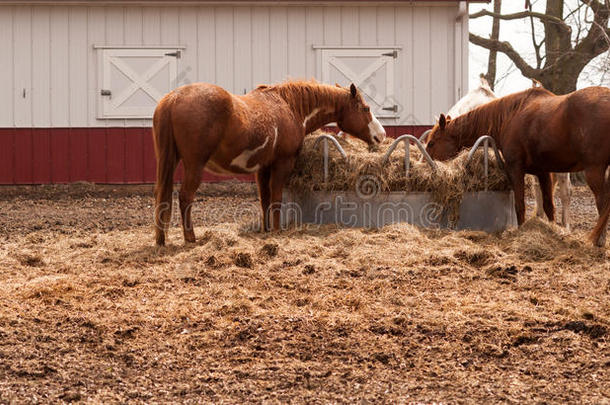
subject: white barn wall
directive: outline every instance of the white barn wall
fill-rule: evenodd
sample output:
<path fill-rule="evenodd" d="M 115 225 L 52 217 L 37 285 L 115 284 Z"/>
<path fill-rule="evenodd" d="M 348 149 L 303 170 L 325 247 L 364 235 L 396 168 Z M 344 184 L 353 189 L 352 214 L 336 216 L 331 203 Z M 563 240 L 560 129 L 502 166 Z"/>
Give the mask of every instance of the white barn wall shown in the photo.
<path fill-rule="evenodd" d="M 317 57 L 312 45 L 363 46 L 401 46 L 395 73 L 395 91 L 398 103 L 404 108 L 400 118 L 385 120 L 387 125 L 430 125 L 436 114 L 446 110 L 465 89 L 467 72 L 464 65 L 466 22 L 456 27 L 457 3 L 442 3 L 435 5 L 425 4 L 386 6 L 192 6 L 160 7 L 138 6 L 119 7 L 81 6 L 0 6 L 0 46 L 3 56 L 0 61 L 0 127 L 150 126 L 150 120 L 100 120 L 96 118 L 98 101 L 97 58 L 93 45 L 182 45 L 186 47 L 178 61 L 178 85 L 198 81 L 214 82 L 240 95 L 261 83 L 277 82 L 288 78 L 308 78 L 317 76 Z M 463 61 L 459 69 L 454 68 L 455 61 Z"/>

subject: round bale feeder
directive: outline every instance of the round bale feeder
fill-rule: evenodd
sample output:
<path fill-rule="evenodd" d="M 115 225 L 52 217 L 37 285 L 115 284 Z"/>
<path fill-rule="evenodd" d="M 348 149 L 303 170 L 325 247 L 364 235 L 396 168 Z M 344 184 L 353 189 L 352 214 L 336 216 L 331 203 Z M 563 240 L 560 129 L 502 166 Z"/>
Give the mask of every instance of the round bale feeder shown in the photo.
<path fill-rule="evenodd" d="M 478 230 L 492 233 L 500 232 L 517 225 L 513 192 L 507 188 L 503 190 L 489 190 L 489 146 L 493 149 L 497 170 L 503 172 L 503 162 L 493 139 L 488 136 L 481 137 L 471 149 L 461 163 L 483 165 L 483 179 L 478 179 L 481 190 L 462 192 L 459 204 L 453 206 L 443 205 L 432 191 L 396 191 L 384 189 L 379 178 L 370 174 L 360 174 L 353 190 L 342 187 L 323 187 L 330 181 L 329 166 L 329 146 L 333 146 L 341 158 L 334 164 L 342 164 L 341 159 L 345 162 L 350 157 L 335 137 L 325 134 L 317 137 L 313 143 L 313 147 L 317 152 L 321 144 L 323 159 L 322 163 L 323 183 L 306 190 L 293 184 L 284 191 L 282 209 L 282 226 L 308 224 L 333 224 L 345 227 L 377 228 L 396 223 L 406 223 L 427 228 L 448 228 L 458 230 Z M 410 142 L 414 144 L 421 156 L 417 164 L 420 168 L 425 164 L 432 177 L 437 175 L 439 163 L 432 160 L 419 139 L 411 135 L 402 135 L 392 142 L 381 157 L 380 165 L 387 165 L 392 155 L 400 143 L 404 143 L 404 154 L 403 163 L 405 179 L 409 179 L 412 169 Z M 475 154 L 479 149 L 483 149 L 482 157 L 478 155 L 479 161 L 474 161 Z"/>

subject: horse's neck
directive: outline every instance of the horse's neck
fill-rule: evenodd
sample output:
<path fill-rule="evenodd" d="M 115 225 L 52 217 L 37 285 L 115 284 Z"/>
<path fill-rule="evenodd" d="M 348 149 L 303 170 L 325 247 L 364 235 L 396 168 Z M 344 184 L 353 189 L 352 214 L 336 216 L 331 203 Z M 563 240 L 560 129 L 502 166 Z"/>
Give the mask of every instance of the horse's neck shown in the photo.
<path fill-rule="evenodd" d="M 480 136 L 489 135 L 496 139 L 497 132 L 494 129 L 494 122 L 492 122 L 492 117 L 485 114 L 478 108 L 458 117 L 448 123 L 448 130 L 452 132 L 454 137 L 458 138 L 459 147 L 469 147 L 473 145 Z"/>
<path fill-rule="evenodd" d="M 325 108 L 319 107 L 311 111 L 303 120 L 303 127 L 306 134 L 308 134 L 316 130 L 321 128 L 326 125 L 337 121 L 337 114 L 334 107 Z"/>
<path fill-rule="evenodd" d="M 288 94 L 284 94 L 285 101 L 290 105 L 298 122 L 304 129 L 306 134 L 314 131 L 330 123 L 337 121 L 339 110 L 349 96 L 349 92 L 344 89 L 338 87 L 318 84 L 305 85 L 303 88 L 297 88 Z"/>

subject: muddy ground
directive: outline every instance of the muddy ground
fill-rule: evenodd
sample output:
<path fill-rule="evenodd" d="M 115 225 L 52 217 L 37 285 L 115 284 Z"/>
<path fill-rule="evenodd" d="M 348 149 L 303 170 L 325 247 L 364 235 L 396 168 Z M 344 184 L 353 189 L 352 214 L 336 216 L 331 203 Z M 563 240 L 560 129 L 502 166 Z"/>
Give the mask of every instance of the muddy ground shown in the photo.
<path fill-rule="evenodd" d="M 72 401 L 153 403 L 158 402 L 294 402 L 499 403 L 610 403 L 610 268 L 607 249 L 591 248 L 584 240 L 596 217 L 590 192 L 582 186 L 573 190 L 573 232 L 533 219 L 520 229 L 493 236 L 482 233 L 421 230 L 403 224 L 378 230 L 342 229 L 331 227 L 295 229 L 266 235 L 250 230 L 258 212 L 254 187 L 249 184 L 206 184 L 200 188 L 194 214 L 198 244 L 183 247 L 180 229 L 173 226 L 166 249 L 153 248 L 151 186 L 80 186 L 0 187 L 0 403 L 19 403 Z"/>

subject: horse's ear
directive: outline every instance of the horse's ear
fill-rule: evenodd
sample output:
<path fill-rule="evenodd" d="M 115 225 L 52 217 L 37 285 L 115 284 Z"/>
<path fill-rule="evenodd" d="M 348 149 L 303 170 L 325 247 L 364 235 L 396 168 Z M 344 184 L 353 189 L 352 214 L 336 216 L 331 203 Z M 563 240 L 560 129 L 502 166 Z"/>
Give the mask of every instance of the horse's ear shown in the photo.
<path fill-rule="evenodd" d="M 335 82 L 335 86 L 339 88 L 343 88 L 340 84 L 336 83 Z"/>
<path fill-rule="evenodd" d="M 439 118 L 439 125 L 440 129 L 445 129 L 446 124 L 447 122 L 446 118 L 444 114 L 441 114 Z"/>
<path fill-rule="evenodd" d="M 351 82 L 350 88 L 350 92 L 352 97 L 356 97 L 357 93 L 358 90 L 357 90 L 356 86 L 352 83 Z"/>
<path fill-rule="evenodd" d="M 450 120 L 452 119 L 451 116 L 447 115 L 446 118 L 446 122 L 452 121 Z"/>

